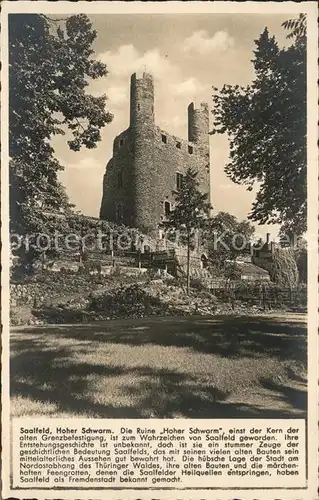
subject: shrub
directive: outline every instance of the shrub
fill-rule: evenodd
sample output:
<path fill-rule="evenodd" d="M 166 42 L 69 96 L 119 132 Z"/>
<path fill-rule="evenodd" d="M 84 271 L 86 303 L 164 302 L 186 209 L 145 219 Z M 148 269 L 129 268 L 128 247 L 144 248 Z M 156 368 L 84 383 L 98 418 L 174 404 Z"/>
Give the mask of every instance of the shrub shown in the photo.
<path fill-rule="evenodd" d="M 172 314 L 176 312 L 175 308 L 171 308 L 168 304 L 163 304 L 159 297 L 154 297 L 145 292 L 141 286 L 136 284 L 126 287 L 123 286 L 118 289 L 111 292 L 94 297 L 91 300 L 88 307 L 90 311 L 100 312 L 111 318 L 116 318 L 143 317 L 147 316 Z"/>
<path fill-rule="evenodd" d="M 200 278 L 196 277 L 197 278 L 191 278 L 190 284 L 191 282 L 191 288 L 193 288 L 200 291 L 207 290 L 207 286 L 204 281 Z"/>
<path fill-rule="evenodd" d="M 293 250 L 290 248 L 274 248 L 271 261 L 265 261 L 262 259 L 254 258 L 253 262 L 258 266 L 268 271 L 271 279 L 274 283 L 282 287 L 292 288 L 296 287 L 299 281 L 299 274 L 298 269 Z"/>
<path fill-rule="evenodd" d="M 119 266 L 117 265 L 116 264 L 112 273 L 111 273 L 113 277 L 117 277 L 121 276 L 121 270 Z"/>

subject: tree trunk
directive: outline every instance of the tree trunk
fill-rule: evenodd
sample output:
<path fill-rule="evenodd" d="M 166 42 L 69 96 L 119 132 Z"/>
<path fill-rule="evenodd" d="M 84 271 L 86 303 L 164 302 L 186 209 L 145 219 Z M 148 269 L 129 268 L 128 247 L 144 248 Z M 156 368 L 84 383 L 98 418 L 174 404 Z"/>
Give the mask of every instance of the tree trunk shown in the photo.
<path fill-rule="evenodd" d="M 187 295 L 189 295 L 190 289 L 190 235 L 188 232 L 187 239 L 187 285 L 186 289 Z"/>

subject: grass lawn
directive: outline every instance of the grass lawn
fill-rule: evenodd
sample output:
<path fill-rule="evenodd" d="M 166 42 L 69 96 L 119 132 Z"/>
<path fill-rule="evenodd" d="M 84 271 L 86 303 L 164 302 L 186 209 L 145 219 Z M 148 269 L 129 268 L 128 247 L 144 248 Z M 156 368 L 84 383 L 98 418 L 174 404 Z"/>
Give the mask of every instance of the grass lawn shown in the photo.
<path fill-rule="evenodd" d="M 11 412 L 13 416 L 80 417 L 111 418 L 275 418 L 304 417 L 306 410 L 306 318 L 299 315 L 266 317 L 171 317 L 134 320 L 117 320 L 86 325 L 57 325 L 37 327 L 16 327 L 11 331 Z"/>

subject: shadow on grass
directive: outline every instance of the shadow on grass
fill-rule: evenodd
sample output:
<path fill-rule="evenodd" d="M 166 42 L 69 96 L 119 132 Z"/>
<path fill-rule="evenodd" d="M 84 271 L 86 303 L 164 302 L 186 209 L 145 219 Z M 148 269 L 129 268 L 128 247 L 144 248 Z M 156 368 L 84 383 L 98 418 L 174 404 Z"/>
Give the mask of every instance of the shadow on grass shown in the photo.
<path fill-rule="evenodd" d="M 195 351 L 230 357 L 246 356 L 273 356 L 281 359 L 305 362 L 306 352 L 305 326 L 279 322 L 272 318 L 253 319 L 245 318 L 160 318 L 136 321 L 114 321 L 102 324 L 42 327 L 27 329 L 28 338 L 23 339 L 23 330 L 18 328 L 20 335 L 12 340 L 11 383 L 11 396 L 21 395 L 25 398 L 45 404 L 55 403 L 55 414 L 61 412 L 98 418 L 171 418 L 177 415 L 186 418 L 295 418 L 304 416 L 306 407 L 306 392 L 278 385 L 271 381 L 260 380 L 263 387 L 276 392 L 275 398 L 295 409 L 295 414 L 288 410 L 269 410 L 245 403 L 227 403 L 229 395 L 208 384 L 204 384 L 187 373 L 147 367 L 129 368 L 104 364 L 78 363 L 73 358 L 74 341 L 68 347 L 51 345 L 46 340 L 49 334 L 56 339 L 76 339 L 84 353 L 86 349 L 81 344 L 89 339 L 91 349 L 102 343 L 133 345 L 159 345 L 189 348 Z M 89 396 L 89 376 L 111 377 L 140 378 L 137 384 L 122 385 L 121 390 L 129 404 L 121 406 L 100 403 Z M 33 332 L 37 336 L 32 340 Z"/>
<path fill-rule="evenodd" d="M 143 319 L 119 320 L 107 321 L 81 325 L 73 324 L 68 327 L 64 325 L 56 325 L 32 328 L 38 334 L 53 333 L 66 338 L 83 339 L 108 343 L 123 344 L 132 346 L 149 345 L 171 346 L 189 348 L 197 352 L 208 353 L 229 357 L 247 357 L 274 356 L 282 360 L 291 359 L 306 364 L 307 356 L 307 330 L 304 322 L 294 323 L 271 317 L 216 316 L 216 317 L 191 316 L 187 317 L 160 317 Z"/>
<path fill-rule="evenodd" d="M 288 405 L 300 410 L 307 410 L 307 391 L 290 387 L 274 383 L 273 381 L 267 380 L 260 380 L 263 387 L 279 394 L 278 399 L 285 401 Z"/>
<path fill-rule="evenodd" d="M 121 367 L 110 367 L 103 365 L 94 365 L 85 363 L 73 364 L 64 348 L 58 351 L 40 352 L 25 351 L 12 360 L 11 395 L 22 395 L 26 398 L 45 404 L 56 403 L 55 413 L 64 412 L 76 415 L 83 414 L 88 417 L 101 418 L 173 418 L 177 415 L 186 418 L 291 418 L 297 416 L 289 411 L 265 410 L 246 403 L 238 404 L 227 403 L 228 394 L 206 384 L 198 384 L 195 379 L 186 374 L 167 370 L 152 369 L 147 367 L 128 369 Z M 122 391 L 134 401 L 134 405 L 118 406 L 118 407 L 93 401 L 86 393 L 88 374 L 110 377 L 115 377 L 123 375 L 140 376 L 141 380 L 137 386 L 123 386 Z M 281 390 L 285 400 L 289 397 L 289 403 L 295 406 L 295 390 L 273 386 L 272 389 Z M 297 408 L 304 410 L 303 406 L 298 404 Z"/>
<path fill-rule="evenodd" d="M 28 341 L 25 347 L 23 340 L 20 344 L 20 353 L 11 360 L 10 367 L 11 374 L 10 381 L 10 388 L 11 396 L 20 395 L 33 401 L 45 404 L 56 404 L 55 413 L 64 412 L 77 414 L 82 413 L 91 416 L 118 418 L 122 417 L 122 409 L 129 419 L 141 416 L 136 409 L 129 407 L 121 409 L 94 402 L 85 395 L 88 386 L 86 376 L 95 375 L 111 377 L 120 375 L 124 372 L 121 367 L 109 367 L 105 365 L 97 365 L 85 363 L 73 363 L 69 349 L 63 348 L 44 351 L 40 345 L 36 346 L 31 350 Z"/>

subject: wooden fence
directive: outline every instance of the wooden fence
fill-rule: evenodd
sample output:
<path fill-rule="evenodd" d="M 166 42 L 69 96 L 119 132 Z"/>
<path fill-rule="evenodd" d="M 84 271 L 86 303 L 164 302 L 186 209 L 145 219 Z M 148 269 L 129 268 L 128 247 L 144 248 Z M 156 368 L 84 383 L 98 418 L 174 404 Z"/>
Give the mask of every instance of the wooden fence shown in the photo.
<path fill-rule="evenodd" d="M 227 302 L 237 300 L 253 305 L 261 305 L 275 308 L 282 305 L 301 307 L 305 308 L 307 305 L 307 287 L 302 287 L 293 289 L 276 287 L 262 288 L 260 287 L 250 286 L 246 288 L 235 288 L 224 287 L 214 288 L 211 290 L 216 297 L 223 302 Z"/>

